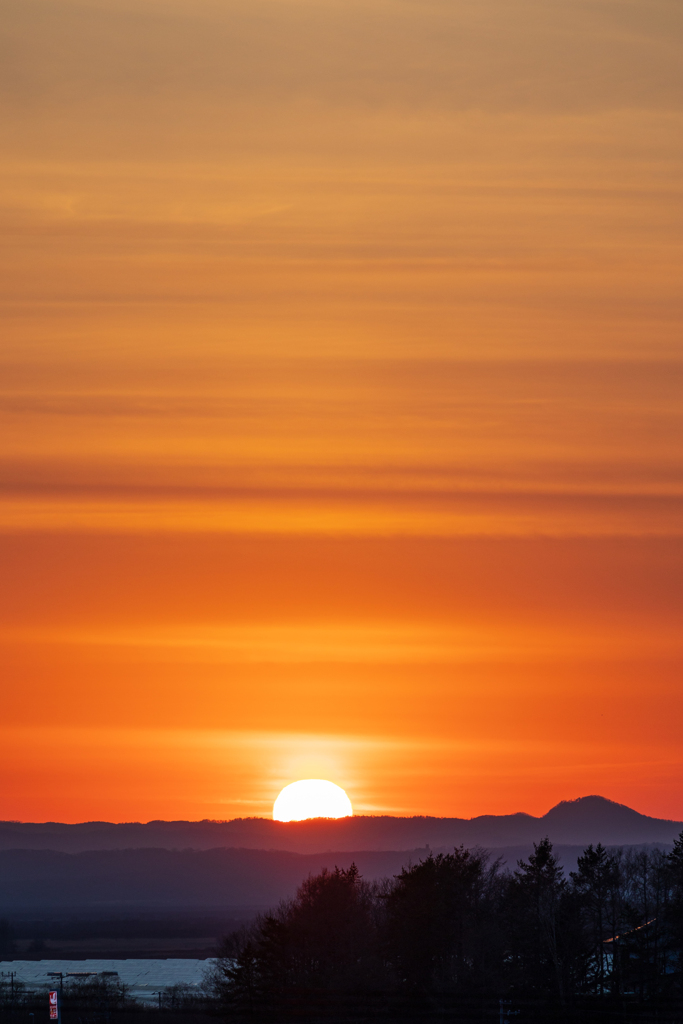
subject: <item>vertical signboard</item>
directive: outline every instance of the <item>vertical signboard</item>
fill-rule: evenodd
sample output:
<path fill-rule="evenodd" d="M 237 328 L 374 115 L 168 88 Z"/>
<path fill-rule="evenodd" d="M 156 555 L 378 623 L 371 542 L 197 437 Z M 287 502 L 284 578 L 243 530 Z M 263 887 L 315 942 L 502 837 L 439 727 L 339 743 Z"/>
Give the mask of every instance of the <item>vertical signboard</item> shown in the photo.
<path fill-rule="evenodd" d="M 59 1007 L 58 992 L 55 990 L 49 992 L 49 1015 L 51 1022 L 52 1020 L 59 1021 Z"/>

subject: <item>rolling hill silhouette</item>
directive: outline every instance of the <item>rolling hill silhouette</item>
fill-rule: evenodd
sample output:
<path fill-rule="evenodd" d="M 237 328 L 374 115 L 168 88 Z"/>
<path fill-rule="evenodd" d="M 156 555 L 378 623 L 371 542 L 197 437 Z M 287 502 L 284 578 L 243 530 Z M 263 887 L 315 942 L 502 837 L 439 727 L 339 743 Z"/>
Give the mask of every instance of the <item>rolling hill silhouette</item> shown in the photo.
<path fill-rule="evenodd" d="M 601 842 L 605 845 L 630 845 L 648 843 L 672 843 L 683 828 L 683 822 L 648 817 L 628 807 L 597 795 L 561 802 L 539 818 L 523 813 L 502 816 L 486 815 L 470 819 L 423 817 L 358 816 L 337 820 L 325 819 L 283 823 L 260 817 L 225 821 L 123 823 L 91 822 L 81 824 L 0 822 L 0 850 L 25 849 L 75 852 L 140 848 L 209 850 L 219 848 L 245 848 L 309 854 L 331 851 L 408 851 L 417 849 L 480 845 L 493 848 L 527 845 L 547 835 L 557 844 L 578 845 Z"/>

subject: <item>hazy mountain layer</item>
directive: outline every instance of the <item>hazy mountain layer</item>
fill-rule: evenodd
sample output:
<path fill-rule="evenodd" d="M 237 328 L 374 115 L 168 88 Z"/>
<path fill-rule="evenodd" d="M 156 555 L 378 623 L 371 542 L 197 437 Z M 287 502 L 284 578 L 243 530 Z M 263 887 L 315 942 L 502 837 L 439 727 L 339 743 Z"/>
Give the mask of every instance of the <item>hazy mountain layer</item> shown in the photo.
<path fill-rule="evenodd" d="M 208 851 L 142 849 L 101 851 L 73 854 L 42 850 L 0 852 L 0 916 L 32 915 L 72 919 L 73 914 L 112 918 L 172 912 L 181 915 L 225 911 L 226 918 L 240 911 L 254 912 L 276 905 L 280 900 L 294 895 L 299 884 L 309 875 L 336 866 L 347 868 L 355 861 L 365 879 L 387 878 L 428 855 L 426 849 L 398 852 L 359 851 L 312 854 L 236 849 L 217 849 Z M 531 853 L 530 844 L 490 851 L 514 869 L 517 860 Z M 562 845 L 555 847 L 567 870 L 572 870 L 583 847 Z"/>

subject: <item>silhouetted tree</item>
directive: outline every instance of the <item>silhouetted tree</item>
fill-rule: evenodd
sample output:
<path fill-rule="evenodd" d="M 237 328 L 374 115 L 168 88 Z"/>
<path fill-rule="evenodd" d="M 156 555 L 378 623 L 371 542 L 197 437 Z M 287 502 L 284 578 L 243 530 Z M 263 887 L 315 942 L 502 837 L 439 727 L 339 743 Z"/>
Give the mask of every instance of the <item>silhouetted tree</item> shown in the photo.
<path fill-rule="evenodd" d="M 591 844 L 578 859 L 576 872 L 570 874 L 579 902 L 582 918 L 582 925 L 586 946 L 586 955 L 584 979 L 585 990 L 594 995 L 601 996 L 608 990 L 611 977 L 611 950 L 606 949 L 605 940 L 609 938 L 614 941 L 620 929 L 620 922 L 614 913 L 619 904 L 618 893 L 621 878 L 617 856 L 610 854 L 600 843 L 595 848 Z"/>
<path fill-rule="evenodd" d="M 670 893 L 667 909 L 667 919 L 671 937 L 672 952 L 675 963 L 679 995 L 683 995 L 683 831 L 674 842 L 674 847 L 668 858 Z"/>
<path fill-rule="evenodd" d="M 636 993 L 641 1002 L 653 1003 L 667 992 L 667 973 L 671 960 L 672 935 L 668 926 L 666 908 L 670 901 L 671 881 L 668 857 L 660 850 L 628 850 L 622 863 L 624 932 L 617 944 L 622 947 L 621 965 L 623 989 Z"/>
<path fill-rule="evenodd" d="M 488 855 L 481 851 L 470 851 L 461 847 L 452 854 L 432 855 L 398 875 L 387 897 L 386 944 L 388 958 L 395 971 L 401 987 L 413 993 L 443 991 L 471 993 L 498 982 L 503 943 L 496 942 L 497 930 L 493 925 L 497 892 L 497 863 L 488 866 Z"/>
<path fill-rule="evenodd" d="M 265 921 L 273 919 L 271 914 L 258 921 L 254 928 L 243 928 L 226 937 L 219 948 L 211 987 L 213 996 L 221 1007 L 231 1015 L 254 1017 L 268 987 L 267 980 L 261 977 L 262 972 L 257 951 L 259 933 Z"/>
<path fill-rule="evenodd" d="M 565 979 L 567 968 L 565 953 L 571 929 L 570 893 L 558 857 L 553 854 L 551 841 L 547 837 L 538 844 L 534 844 L 534 851 L 527 860 L 518 860 L 518 868 L 509 880 L 506 907 L 508 930 L 508 947 L 507 966 L 512 985 L 527 994 L 541 996 L 555 994 L 562 1003 L 565 997 Z"/>
<path fill-rule="evenodd" d="M 354 863 L 349 869 L 324 870 L 318 875 L 309 877 L 300 887 L 295 898 L 282 904 L 276 912 L 261 917 L 253 929 L 234 938 L 220 951 L 218 986 L 225 1003 L 235 1010 L 258 1016 L 323 1014 L 332 1012 L 350 998 L 375 991 L 382 975 L 377 934 L 377 887 L 365 884 Z"/>

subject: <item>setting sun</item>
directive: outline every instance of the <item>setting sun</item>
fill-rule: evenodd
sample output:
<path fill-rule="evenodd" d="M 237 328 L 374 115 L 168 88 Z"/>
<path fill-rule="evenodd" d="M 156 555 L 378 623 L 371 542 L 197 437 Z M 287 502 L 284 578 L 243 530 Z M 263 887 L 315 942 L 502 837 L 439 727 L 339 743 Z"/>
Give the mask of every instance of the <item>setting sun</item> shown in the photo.
<path fill-rule="evenodd" d="M 298 821 L 311 818 L 341 818 L 353 815 L 353 808 L 345 791 L 340 787 L 328 781 L 316 779 L 307 779 L 288 784 L 278 795 L 273 808 L 273 819 L 279 821 Z"/>

